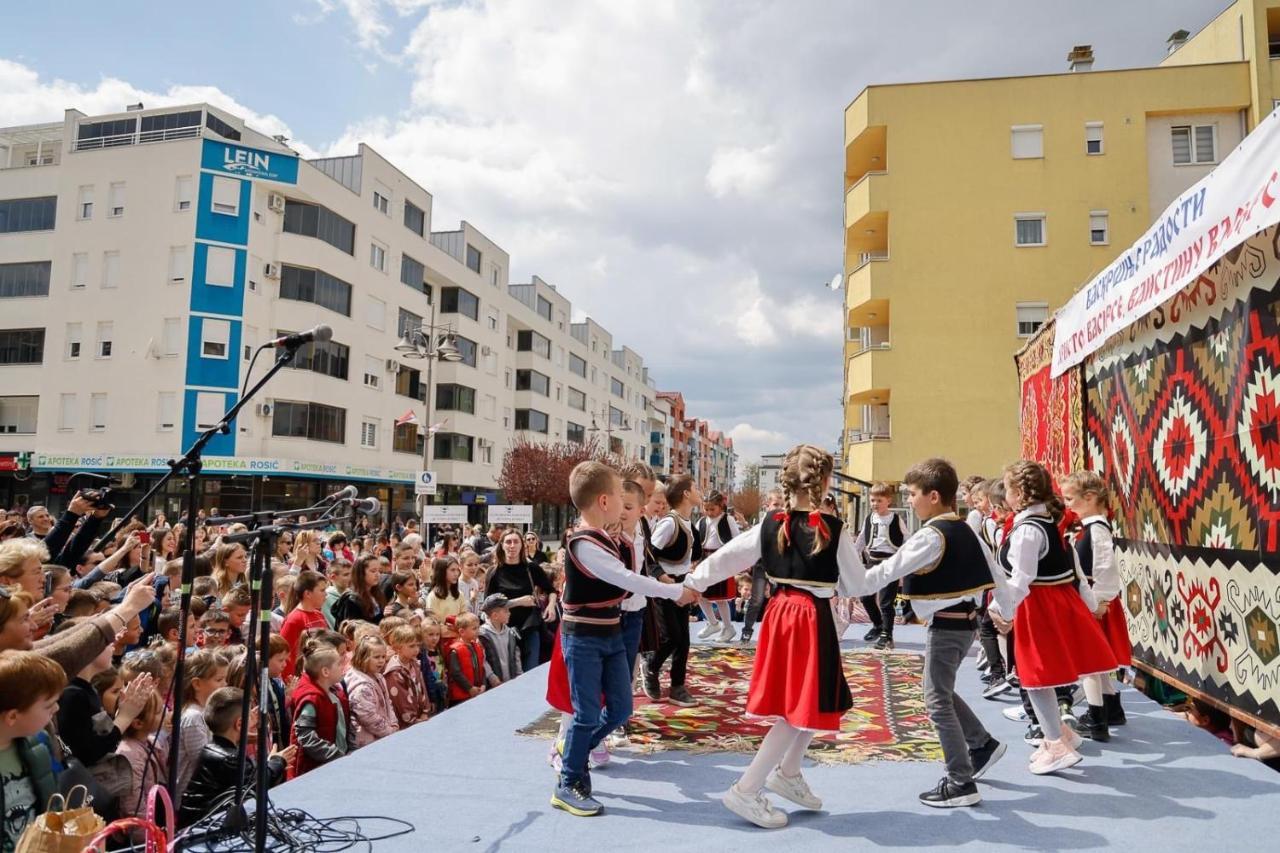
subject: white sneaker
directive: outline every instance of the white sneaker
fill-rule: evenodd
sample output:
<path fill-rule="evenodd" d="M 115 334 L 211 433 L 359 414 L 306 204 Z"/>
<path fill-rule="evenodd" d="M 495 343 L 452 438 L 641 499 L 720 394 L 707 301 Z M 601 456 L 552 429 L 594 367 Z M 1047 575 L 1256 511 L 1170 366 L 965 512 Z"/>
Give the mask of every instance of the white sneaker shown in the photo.
<path fill-rule="evenodd" d="M 760 791 L 752 796 L 741 791 L 735 782 L 722 800 L 726 808 L 748 821 L 762 828 L 771 829 L 782 828 L 788 824 L 788 815 L 774 808 Z"/>
<path fill-rule="evenodd" d="M 766 782 L 767 789 L 808 810 L 821 810 L 823 801 L 814 794 L 800 773 L 793 777 L 782 773 L 780 768 L 775 768 L 769 775 Z"/>
<path fill-rule="evenodd" d="M 1082 756 L 1063 741 L 1047 743 L 1044 751 L 1032 761 L 1029 767 L 1030 772 L 1035 775 L 1045 775 L 1069 768 L 1081 762 Z"/>
<path fill-rule="evenodd" d="M 723 628 L 716 639 L 720 642 L 732 642 L 736 637 L 736 630 L 731 622 L 726 621 Z"/>
<path fill-rule="evenodd" d="M 1024 708 L 1020 705 L 1016 705 L 1005 709 L 1000 713 L 1007 719 L 1016 722 L 1027 722 L 1029 718 Z"/>
<path fill-rule="evenodd" d="M 1061 740 L 1071 750 L 1077 750 L 1083 741 L 1083 737 L 1073 729 L 1067 726 L 1063 726 Z"/>
<path fill-rule="evenodd" d="M 714 634 L 721 630 L 720 623 L 707 620 L 703 628 L 696 635 L 698 639 L 708 639 Z"/>

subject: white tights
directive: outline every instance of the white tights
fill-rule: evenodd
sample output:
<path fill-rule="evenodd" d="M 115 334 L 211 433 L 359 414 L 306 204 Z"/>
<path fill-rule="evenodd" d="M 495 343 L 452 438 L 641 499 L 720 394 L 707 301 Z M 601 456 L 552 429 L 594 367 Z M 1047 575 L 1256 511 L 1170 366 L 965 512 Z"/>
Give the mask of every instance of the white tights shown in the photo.
<path fill-rule="evenodd" d="M 1056 694 L 1054 688 L 1027 688 L 1028 697 L 1037 718 L 1046 740 L 1051 741 L 1061 740 L 1062 735 L 1062 724 Z"/>
<path fill-rule="evenodd" d="M 811 731 L 796 728 L 784 720 L 778 720 L 766 735 L 750 765 L 737 783 L 739 790 L 747 794 L 757 793 L 763 788 L 769 772 L 779 766 L 783 774 L 790 776 L 800 775 L 803 758 L 815 733 Z"/>
<path fill-rule="evenodd" d="M 723 603 L 703 600 L 700 604 L 701 610 L 708 622 L 718 625 L 722 622 L 729 623 L 729 612 L 727 602 Z M 717 604 L 719 610 L 723 615 L 723 619 L 718 615 Z"/>

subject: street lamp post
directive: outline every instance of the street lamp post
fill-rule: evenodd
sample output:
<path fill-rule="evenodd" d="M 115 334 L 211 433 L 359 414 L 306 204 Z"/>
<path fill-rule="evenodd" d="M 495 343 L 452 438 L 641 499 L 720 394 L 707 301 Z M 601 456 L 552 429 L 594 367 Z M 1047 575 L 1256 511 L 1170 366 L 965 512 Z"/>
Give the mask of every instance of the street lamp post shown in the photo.
<path fill-rule="evenodd" d="M 436 306 L 432 300 L 430 318 L 426 324 L 406 329 L 402 338 L 395 348 L 405 359 L 426 359 L 426 382 L 423 392 L 425 415 L 423 427 L 425 431 L 422 463 L 424 470 L 430 470 L 432 444 L 431 421 L 431 411 L 433 387 L 433 366 L 437 359 L 449 362 L 461 361 L 462 357 L 456 346 L 456 333 L 451 323 L 439 325 L 435 323 Z M 425 509 L 429 501 L 429 495 L 423 495 L 417 506 L 419 517 L 422 521 L 424 538 L 427 532 Z"/>
<path fill-rule="evenodd" d="M 604 430 L 606 437 L 605 451 L 612 454 L 611 442 L 613 427 L 610 407 L 606 406 L 598 412 L 592 412 L 592 420 L 589 432 L 597 434 L 601 431 L 596 421 L 597 417 L 605 420 L 606 426 Z M 625 431 L 631 428 L 626 416 L 624 413 L 618 428 Z M 626 456 L 623 452 L 618 456 Z"/>

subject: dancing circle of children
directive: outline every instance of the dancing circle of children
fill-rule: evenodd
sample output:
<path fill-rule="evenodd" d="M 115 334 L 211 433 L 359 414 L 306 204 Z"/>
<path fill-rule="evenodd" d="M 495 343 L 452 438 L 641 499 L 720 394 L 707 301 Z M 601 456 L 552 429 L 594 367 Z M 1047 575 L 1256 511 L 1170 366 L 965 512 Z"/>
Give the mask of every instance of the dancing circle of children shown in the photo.
<path fill-rule="evenodd" d="M 617 545 L 605 530 L 619 524 L 622 508 L 622 478 L 611 467 L 596 461 L 584 461 L 572 470 L 569 484 L 571 497 L 583 524 L 567 538 L 561 633 L 561 647 L 568 676 L 574 717 L 565 739 L 558 783 L 551 798 L 551 805 L 578 816 L 598 815 L 602 806 L 592 795 L 591 779 L 587 767 L 588 754 L 632 714 L 632 680 L 622 628 L 621 604 L 628 592 L 674 602 L 683 607 L 699 599 L 695 590 L 679 584 L 666 584 L 638 573 L 624 562 Z"/>

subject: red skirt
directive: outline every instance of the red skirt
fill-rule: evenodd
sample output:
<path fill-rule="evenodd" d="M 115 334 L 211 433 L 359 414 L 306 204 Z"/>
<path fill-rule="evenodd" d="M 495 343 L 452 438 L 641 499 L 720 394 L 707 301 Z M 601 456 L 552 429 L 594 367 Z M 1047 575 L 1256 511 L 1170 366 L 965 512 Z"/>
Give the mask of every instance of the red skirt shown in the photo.
<path fill-rule="evenodd" d="M 567 669 L 563 655 L 560 631 L 556 630 L 554 636 L 553 652 L 550 659 L 547 679 L 546 700 L 552 707 L 564 713 L 572 714 L 573 710 L 569 680 Z"/>
<path fill-rule="evenodd" d="M 737 598 L 736 579 L 731 577 L 708 588 L 703 595 L 704 599 L 710 601 L 728 601 Z"/>
<path fill-rule="evenodd" d="M 807 593 L 780 585 L 765 609 L 748 694 L 746 711 L 748 716 L 774 720 L 781 719 L 798 728 L 816 731 L 838 731 L 844 713 L 852 707 L 852 697 L 842 669 L 839 645 L 829 601 L 817 599 Z"/>
<path fill-rule="evenodd" d="M 1108 672 L 1117 668 L 1116 659 L 1099 622 L 1087 608 L 1074 584 L 1032 585 L 1029 594 L 1017 609 L 1014 621 L 1015 660 L 1018 676 L 1024 688 L 1047 688 L 1072 685 L 1083 676 Z"/>
<path fill-rule="evenodd" d="M 1131 654 L 1132 647 L 1128 631 L 1121 597 L 1112 599 L 1105 614 L 1100 621 L 1103 633 L 1115 657 L 1117 666 L 1130 666 L 1132 661 Z"/>

